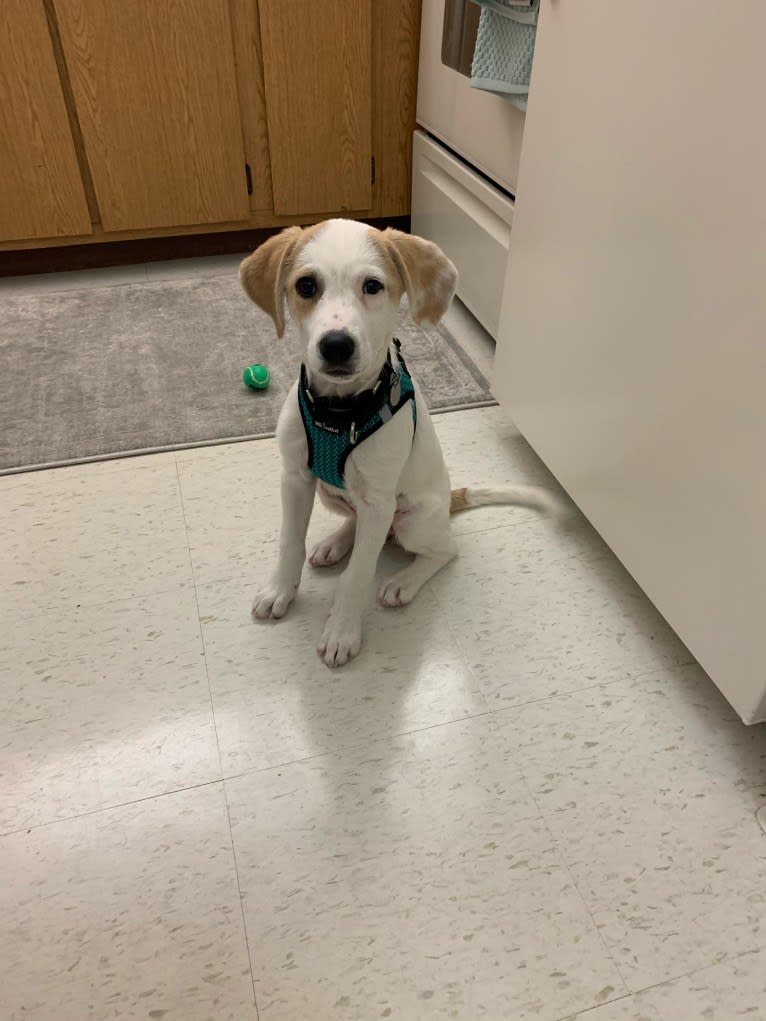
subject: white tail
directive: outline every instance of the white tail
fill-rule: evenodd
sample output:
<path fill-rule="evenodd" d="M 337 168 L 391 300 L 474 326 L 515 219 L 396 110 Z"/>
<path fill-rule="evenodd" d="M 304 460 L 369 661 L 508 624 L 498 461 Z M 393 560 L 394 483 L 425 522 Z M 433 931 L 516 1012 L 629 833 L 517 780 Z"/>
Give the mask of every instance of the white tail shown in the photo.
<path fill-rule="evenodd" d="M 562 504 L 550 493 L 537 487 L 518 485 L 490 488 L 466 488 L 456 489 L 451 492 L 450 513 L 455 513 L 476 507 L 488 505 L 519 505 L 535 509 L 546 514 L 559 514 L 563 509 Z"/>

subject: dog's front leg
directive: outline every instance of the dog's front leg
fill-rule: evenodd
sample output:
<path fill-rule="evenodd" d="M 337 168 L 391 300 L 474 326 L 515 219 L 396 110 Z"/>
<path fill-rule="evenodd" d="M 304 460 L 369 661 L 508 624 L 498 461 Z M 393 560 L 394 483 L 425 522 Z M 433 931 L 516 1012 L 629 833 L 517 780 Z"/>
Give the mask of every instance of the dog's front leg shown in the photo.
<path fill-rule="evenodd" d="M 378 557 L 388 534 L 395 510 L 395 499 L 392 497 L 358 505 L 356 509 L 356 532 L 354 544 L 348 566 L 339 581 L 332 609 L 326 623 L 317 651 L 327 665 L 333 667 L 342 665 L 357 654 L 361 645 L 362 618 L 369 602 L 377 564 Z"/>
<path fill-rule="evenodd" d="M 253 617 L 260 619 L 283 617 L 294 598 L 297 591 L 306 554 L 306 536 L 314 501 L 315 483 L 313 476 L 305 477 L 301 474 L 287 470 L 282 473 L 281 487 L 282 519 L 279 559 L 276 569 L 269 583 L 256 595 L 252 609 Z"/>

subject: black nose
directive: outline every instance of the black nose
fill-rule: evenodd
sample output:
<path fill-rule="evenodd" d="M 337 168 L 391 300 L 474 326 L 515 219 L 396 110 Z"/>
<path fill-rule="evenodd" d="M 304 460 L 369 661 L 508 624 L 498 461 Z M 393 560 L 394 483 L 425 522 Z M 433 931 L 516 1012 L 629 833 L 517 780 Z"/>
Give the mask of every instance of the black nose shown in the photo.
<path fill-rule="evenodd" d="M 321 339 L 319 343 L 319 351 L 325 362 L 335 365 L 339 365 L 348 361 L 354 350 L 354 342 L 350 335 L 344 330 L 333 330 L 327 332 Z"/>

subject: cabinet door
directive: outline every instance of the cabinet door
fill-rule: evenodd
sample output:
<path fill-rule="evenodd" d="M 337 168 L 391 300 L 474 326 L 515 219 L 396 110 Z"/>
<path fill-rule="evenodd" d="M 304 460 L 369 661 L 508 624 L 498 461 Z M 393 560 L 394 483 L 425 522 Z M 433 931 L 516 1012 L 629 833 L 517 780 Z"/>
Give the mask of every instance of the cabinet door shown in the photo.
<path fill-rule="evenodd" d="M 92 228 L 42 0 L 1 0 L 0 5 L 0 241 L 90 234 Z"/>
<path fill-rule="evenodd" d="M 371 0 L 260 0 L 259 6 L 274 205 L 276 214 L 295 214 L 366 210 L 372 207 L 372 114 L 372 57 Z"/>
<path fill-rule="evenodd" d="M 766 595 L 766 475 L 763 470 L 766 429 L 766 308 L 764 282 L 766 147 L 761 100 L 766 92 L 766 4 L 753 0 L 725 6 L 688 0 L 610 3 L 594 0 L 565 3 L 544 0 L 538 29 L 494 379 L 495 392 L 542 457 L 746 721 L 766 720 L 763 642 Z"/>
<path fill-rule="evenodd" d="M 54 0 L 59 26 L 103 227 L 106 231 L 238 221 L 248 218 L 248 199 L 228 0 Z"/>

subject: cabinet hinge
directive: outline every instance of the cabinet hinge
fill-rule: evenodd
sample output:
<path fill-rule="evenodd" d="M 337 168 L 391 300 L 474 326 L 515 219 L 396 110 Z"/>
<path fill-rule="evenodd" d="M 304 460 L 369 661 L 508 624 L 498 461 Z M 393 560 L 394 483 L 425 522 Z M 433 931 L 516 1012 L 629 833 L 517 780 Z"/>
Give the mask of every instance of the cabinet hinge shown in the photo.
<path fill-rule="evenodd" d="M 376 177 L 376 167 L 375 158 L 373 155 L 371 158 L 371 183 L 375 185 Z"/>
<path fill-rule="evenodd" d="M 247 185 L 247 191 L 248 195 L 253 195 L 253 186 L 252 171 L 249 163 L 245 162 L 245 173 Z"/>

